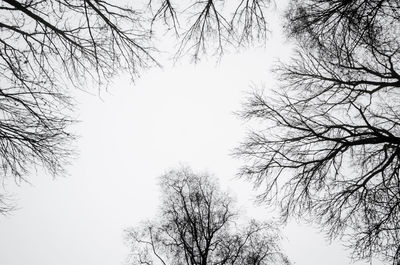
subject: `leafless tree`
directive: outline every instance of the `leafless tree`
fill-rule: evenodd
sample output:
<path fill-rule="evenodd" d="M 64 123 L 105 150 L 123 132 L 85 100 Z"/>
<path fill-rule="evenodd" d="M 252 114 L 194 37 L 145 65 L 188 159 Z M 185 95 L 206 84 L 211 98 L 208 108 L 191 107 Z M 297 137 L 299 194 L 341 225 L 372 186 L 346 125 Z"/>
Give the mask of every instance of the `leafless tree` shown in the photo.
<path fill-rule="evenodd" d="M 132 249 L 128 264 L 156 264 L 171 265 L 178 264 L 199 265 L 250 264 L 254 265 L 273 264 L 290 264 L 286 256 L 281 253 L 278 243 L 280 239 L 277 228 L 271 223 L 260 223 L 253 220 L 247 226 L 242 228 L 236 224 L 237 214 L 231 197 L 227 194 L 220 191 L 216 183 L 207 175 L 198 175 L 193 173 L 188 169 L 182 169 L 178 171 L 171 171 L 161 177 L 161 186 L 163 190 L 162 207 L 157 221 L 147 222 L 139 228 L 133 228 L 126 231 L 127 240 Z"/>
<path fill-rule="evenodd" d="M 61 174 L 72 153 L 70 144 L 74 137 L 68 130 L 68 126 L 74 121 L 70 116 L 72 103 L 68 90 L 74 87 L 83 89 L 93 83 L 102 86 L 121 69 L 127 69 L 133 76 L 140 67 L 154 61 L 147 45 L 149 35 L 141 25 L 141 18 L 135 10 L 116 5 L 106 1 L 91 0 L 79 1 L 25 1 L 5 0 L 0 2 L 0 152 L 1 156 L 0 171 L 2 183 L 8 175 L 18 180 L 24 179 L 27 174 L 32 173 L 38 166 L 46 169 L 53 175 Z"/>
<path fill-rule="evenodd" d="M 270 203 L 279 202 L 284 220 L 292 216 L 299 217 L 320 224 L 330 238 L 341 237 L 352 250 L 354 259 L 378 257 L 397 265 L 400 261 L 400 114 L 399 96 L 400 80 L 400 38 L 398 33 L 400 29 L 400 6 L 398 1 L 295 1 L 291 8 L 298 8 L 289 19 L 289 33 L 296 37 L 299 44 L 299 50 L 291 62 L 277 67 L 276 72 L 281 80 L 281 85 L 274 96 L 266 97 L 259 92 L 250 97 L 242 114 L 245 119 L 260 119 L 265 126 L 253 131 L 236 153 L 248 161 L 241 172 L 258 186 L 265 185 L 266 189 L 259 198 Z"/>
<path fill-rule="evenodd" d="M 152 23 L 159 21 L 173 29 L 178 40 L 178 48 L 175 57 L 178 58 L 189 53 L 195 62 L 204 54 L 208 51 L 219 56 L 223 54 L 227 47 L 241 47 L 259 41 L 264 41 L 267 36 L 267 21 L 265 17 L 265 9 L 270 6 L 270 0 L 247 0 L 225 1 L 201 0 L 189 1 L 154 0 L 149 2 L 150 9 L 153 10 Z"/>
<path fill-rule="evenodd" d="M 233 11 L 223 11 L 225 1 L 186 1 L 184 8 L 179 10 L 177 1 L 154 1 L 125 5 L 121 2 L 97 0 L 37 0 L 2 0 L 0 6 L 0 181 L 4 182 L 6 177 L 12 177 L 17 180 L 24 179 L 37 168 L 45 168 L 53 175 L 61 174 L 72 153 L 70 146 L 74 136 L 68 128 L 72 122 L 73 100 L 70 96 L 70 88 L 86 89 L 94 85 L 100 89 L 106 87 L 112 78 L 121 71 L 128 71 L 134 79 L 141 69 L 158 64 L 154 56 L 158 45 L 152 40 L 154 23 L 161 21 L 161 26 L 173 26 L 179 45 L 178 54 L 190 52 L 196 60 L 213 43 L 220 54 L 228 41 L 236 46 L 253 39 L 265 37 L 266 23 L 263 13 L 269 1 L 258 0 L 238 1 L 232 5 Z M 179 27 L 178 16 L 189 26 Z M 229 21 L 228 15 L 234 15 Z"/>
<path fill-rule="evenodd" d="M 319 48 L 324 47 L 328 48 L 331 41 L 345 45 L 349 49 L 362 46 L 361 41 L 365 41 L 366 39 L 370 42 L 396 37 L 392 35 L 397 33 L 392 27 L 398 27 L 400 19 L 400 3 L 396 0 L 372 0 L 370 1 L 358 0 L 292 0 L 286 15 L 288 19 L 286 25 L 289 34 L 298 38 L 304 43 L 308 43 L 311 46 L 318 44 Z M 380 45 L 377 42 L 375 46 Z"/>

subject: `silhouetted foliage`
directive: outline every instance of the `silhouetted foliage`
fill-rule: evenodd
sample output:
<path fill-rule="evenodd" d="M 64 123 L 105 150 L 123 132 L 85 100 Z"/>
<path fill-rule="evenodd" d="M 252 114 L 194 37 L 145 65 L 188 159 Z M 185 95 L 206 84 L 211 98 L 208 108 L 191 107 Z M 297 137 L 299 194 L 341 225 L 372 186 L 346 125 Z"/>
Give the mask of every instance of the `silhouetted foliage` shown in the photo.
<path fill-rule="evenodd" d="M 397 265 L 400 261 L 400 120 L 399 90 L 400 86 L 400 15 L 400 5 L 398 1 L 310 1 L 293 1 L 287 24 L 290 35 L 295 37 L 299 44 L 299 49 L 290 63 L 278 66 L 276 71 L 281 81 L 281 88 L 274 96 L 266 97 L 259 92 L 250 97 L 243 112 L 243 118 L 260 120 L 267 126 L 253 131 L 238 150 L 238 154 L 247 160 L 247 164 L 240 173 L 252 180 L 258 186 L 265 185 L 266 189 L 259 199 L 269 202 L 279 202 L 284 220 L 291 216 L 300 217 L 320 224 L 330 238 L 341 237 L 352 250 L 354 259 L 378 257 Z"/>
<path fill-rule="evenodd" d="M 30 1 L 3 0 L 0 4 L 0 99 L 1 103 L 0 124 L 0 173 L 2 182 L 7 175 L 21 180 L 38 167 L 47 169 L 52 175 L 61 174 L 72 153 L 70 144 L 74 137 L 68 130 L 68 126 L 75 121 L 70 114 L 73 108 L 69 90 L 75 88 L 86 90 L 94 85 L 100 89 L 105 88 L 114 76 L 122 71 L 128 71 L 134 79 L 142 68 L 159 64 L 154 57 L 157 44 L 152 41 L 154 23 L 161 20 L 161 26 L 173 26 L 179 45 L 178 54 L 189 53 L 197 60 L 199 56 L 213 46 L 220 55 L 229 43 L 236 47 L 257 38 L 265 38 L 266 24 L 263 12 L 269 1 L 265 0 L 238 1 L 232 6 L 233 10 L 224 10 L 224 1 L 189 1 L 185 3 L 174 3 L 170 1 L 151 1 L 147 3 L 129 3 L 95 0 L 74 1 L 50 0 Z M 178 15 L 189 26 L 181 28 L 178 22 Z"/>
<path fill-rule="evenodd" d="M 126 233 L 127 242 L 132 247 L 128 264 L 152 264 L 175 265 L 179 264 L 196 265 L 204 265 L 209 264 L 220 265 L 249 264 L 253 265 L 274 264 L 290 264 L 286 256 L 282 254 L 278 245 L 280 238 L 277 228 L 271 223 L 261 223 L 253 220 L 247 225 L 242 227 L 236 222 L 238 214 L 234 207 L 232 198 L 227 194 L 220 191 L 216 183 L 207 175 L 198 175 L 193 173 L 188 169 L 182 169 L 178 171 L 171 171 L 161 177 L 161 186 L 163 191 L 162 206 L 160 210 L 160 214 L 156 220 L 144 223 L 141 227 L 128 229 Z"/>

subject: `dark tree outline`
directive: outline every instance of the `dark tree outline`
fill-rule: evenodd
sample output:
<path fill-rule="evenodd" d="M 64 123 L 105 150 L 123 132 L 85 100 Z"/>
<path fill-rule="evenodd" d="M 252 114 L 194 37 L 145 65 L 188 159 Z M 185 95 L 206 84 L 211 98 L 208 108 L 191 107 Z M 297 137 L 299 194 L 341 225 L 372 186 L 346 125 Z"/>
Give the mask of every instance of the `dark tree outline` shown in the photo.
<path fill-rule="evenodd" d="M 271 0 L 243 0 L 231 1 L 233 7 L 225 8 L 225 1 L 201 0 L 183 2 L 183 7 L 179 7 L 177 2 L 169 0 L 150 0 L 149 5 L 152 15 L 152 26 L 156 21 L 160 21 L 168 26 L 173 30 L 178 42 L 174 60 L 177 60 L 188 54 L 194 62 L 199 61 L 201 57 L 208 53 L 216 56 L 221 57 L 228 48 L 238 48 L 245 47 L 258 42 L 262 43 L 267 37 L 268 30 L 266 18 L 264 14 L 266 9 L 270 7 Z M 189 25 L 185 27 L 181 24 Z"/>
<path fill-rule="evenodd" d="M 247 100 L 242 113 L 243 119 L 260 120 L 263 125 L 262 129 L 254 129 L 235 153 L 247 161 L 240 174 L 254 182 L 256 187 L 263 187 L 263 193 L 260 197 L 261 201 L 280 205 L 284 222 L 290 217 L 300 218 L 320 224 L 330 239 L 340 237 L 353 252 L 353 259 L 369 259 L 376 257 L 397 265 L 400 257 L 400 227 L 399 152 L 400 141 L 398 89 L 400 85 L 399 53 L 400 41 L 396 33 L 400 28 L 400 16 L 394 16 L 382 21 L 385 15 L 400 12 L 400 6 L 395 10 L 386 11 L 387 5 L 372 9 L 376 15 L 361 18 L 358 25 L 352 25 L 351 17 L 335 7 L 344 7 L 361 2 L 367 5 L 379 2 L 397 4 L 393 1 L 294 1 L 291 8 L 307 7 L 297 13 L 293 11 L 287 23 L 288 34 L 298 40 L 299 49 L 290 63 L 279 65 L 275 70 L 281 82 L 281 86 L 274 96 L 266 97 L 257 92 Z M 326 9 L 308 8 L 314 4 L 325 5 Z M 342 17 L 333 24 L 331 17 Z M 334 7 L 329 10 L 328 2 Z M 324 29 L 324 34 L 318 34 Z"/>
<path fill-rule="evenodd" d="M 280 239 L 277 229 L 272 223 L 260 223 L 252 220 L 248 226 L 240 228 L 236 224 L 237 213 L 234 208 L 232 199 L 228 194 L 220 192 L 218 188 L 208 175 L 197 175 L 187 168 L 171 171 L 161 177 L 161 186 L 164 192 L 160 214 L 156 221 L 147 221 L 139 227 L 126 230 L 126 239 L 132 250 L 127 264 L 158 264 L 169 265 L 178 264 L 199 265 L 212 264 L 216 265 L 253 264 L 268 264 L 278 262 L 285 264 L 290 264 L 286 256 L 281 253 L 278 243 Z"/>

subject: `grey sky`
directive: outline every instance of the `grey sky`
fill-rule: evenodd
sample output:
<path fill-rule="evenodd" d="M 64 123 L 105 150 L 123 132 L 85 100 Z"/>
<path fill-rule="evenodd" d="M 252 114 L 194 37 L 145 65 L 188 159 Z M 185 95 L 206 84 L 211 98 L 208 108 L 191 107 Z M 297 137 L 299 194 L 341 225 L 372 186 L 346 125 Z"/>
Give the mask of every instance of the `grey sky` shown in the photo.
<path fill-rule="evenodd" d="M 241 163 L 230 156 L 231 151 L 244 137 L 247 125 L 235 117 L 231 112 L 239 110 L 246 92 L 250 90 L 251 84 L 258 85 L 264 84 L 266 88 L 273 87 L 273 77 L 268 74 L 268 69 L 276 56 L 287 56 L 290 52 L 275 33 L 265 48 L 257 48 L 238 54 L 227 54 L 217 66 L 213 60 L 195 65 L 182 63 L 173 67 L 148 70 L 133 86 L 125 76 L 116 79 L 109 92 L 102 92 L 100 97 L 83 94 L 78 95 L 79 104 L 78 117 L 82 122 L 76 126 L 80 137 L 76 144 L 80 153 L 69 170 L 70 176 L 54 180 L 40 173 L 30 179 L 32 185 L 22 183 L 20 187 L 10 184 L 6 187 L 14 196 L 20 209 L 9 216 L 0 218 L 0 265 L 101 265 L 122 264 L 127 253 L 127 247 L 123 245 L 122 230 L 154 215 L 158 206 L 158 196 L 157 177 L 167 170 L 184 163 L 198 170 L 207 170 L 219 177 L 222 188 L 228 188 L 236 193 L 238 202 L 250 217 L 271 218 L 275 213 L 265 208 L 251 206 L 255 194 L 248 183 L 233 178 Z M 323 265 L 351 264 L 348 254 L 338 242 L 329 245 L 318 230 L 305 225 L 292 222 L 284 230 L 284 247 L 290 259 L 297 265 Z"/>

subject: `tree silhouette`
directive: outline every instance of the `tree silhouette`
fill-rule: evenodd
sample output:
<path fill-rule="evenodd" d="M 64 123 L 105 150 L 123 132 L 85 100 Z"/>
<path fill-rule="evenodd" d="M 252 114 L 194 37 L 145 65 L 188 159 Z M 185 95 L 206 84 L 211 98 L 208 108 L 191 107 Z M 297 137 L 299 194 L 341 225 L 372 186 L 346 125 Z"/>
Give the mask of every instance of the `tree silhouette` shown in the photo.
<path fill-rule="evenodd" d="M 143 7 L 137 4 L 131 6 L 120 3 L 98 0 L 71 1 L 55 0 L 26 1 L 5 0 L 0 3 L 0 129 L 0 177 L 3 182 L 8 176 L 21 181 L 38 168 L 44 168 L 55 176 L 63 173 L 65 167 L 73 153 L 71 146 L 74 136 L 69 129 L 72 122 L 73 100 L 70 96 L 71 89 L 76 88 L 86 90 L 91 87 L 106 88 L 114 76 L 122 71 L 127 71 L 135 79 L 142 68 L 158 65 L 155 55 L 158 44 L 153 41 L 154 28 L 172 27 L 179 46 L 178 55 L 189 53 L 196 60 L 207 50 L 215 48 L 215 52 L 222 54 L 228 43 L 237 47 L 258 38 L 265 38 L 266 23 L 263 13 L 269 1 L 256 0 L 248 1 L 238 1 L 231 6 L 232 10 L 225 10 L 223 1 L 187 1 L 184 5 L 167 1 L 151 1 Z M 177 18 L 185 21 L 186 27 L 181 27 Z"/>
<path fill-rule="evenodd" d="M 122 68 L 128 70 L 133 76 L 140 66 L 146 66 L 148 61 L 153 61 L 149 50 L 146 46 L 148 35 L 141 27 L 140 18 L 134 10 L 114 5 L 105 1 L 23 1 L 5 0 L 0 3 L 0 12 L 1 16 L 0 27 L 1 34 L 0 41 L 0 152 L 1 156 L 0 171 L 2 182 L 7 176 L 21 180 L 38 167 L 47 169 L 52 175 L 62 174 L 73 152 L 69 146 L 74 137 L 68 130 L 70 124 L 75 121 L 71 118 L 72 104 L 68 89 L 75 88 L 83 89 L 93 83 L 102 86 Z"/>
<path fill-rule="evenodd" d="M 144 223 L 141 227 L 128 229 L 126 233 L 127 242 L 131 247 L 131 252 L 128 264 L 155 264 L 172 265 L 177 264 L 200 265 L 212 264 L 219 265 L 250 264 L 254 265 L 273 264 L 290 264 L 286 256 L 281 253 L 278 243 L 280 238 L 276 227 L 271 223 L 260 223 L 253 220 L 246 226 L 241 226 L 236 223 L 238 214 L 234 207 L 232 198 L 227 194 L 220 191 L 216 183 L 207 175 L 197 175 L 187 169 L 175 170 L 169 172 L 161 177 L 161 185 L 163 192 L 162 208 L 156 221 Z"/>
<path fill-rule="evenodd" d="M 252 43 L 265 40 L 268 32 L 265 11 L 270 4 L 271 0 L 250 0 L 220 1 L 207 0 L 183 1 L 160 0 L 158 1 L 150 0 L 148 5 L 152 11 L 151 25 L 155 24 L 159 21 L 173 30 L 178 41 L 178 48 L 175 57 L 179 59 L 182 55 L 189 54 L 195 62 L 205 53 L 209 52 L 221 56 L 228 47 L 244 47 Z M 184 24 L 179 22 L 184 20 Z"/>
<path fill-rule="evenodd" d="M 270 98 L 257 93 L 249 98 L 242 113 L 244 119 L 259 119 L 267 126 L 253 131 L 236 153 L 248 161 L 240 173 L 253 180 L 256 185 L 266 184 L 266 189 L 260 198 L 268 202 L 279 202 L 284 220 L 291 216 L 300 217 L 320 224 L 330 238 L 340 237 L 353 252 L 354 259 L 378 257 L 394 264 L 400 263 L 400 119 L 399 91 L 400 83 L 400 37 L 400 6 L 398 1 L 293 1 L 287 24 L 288 33 L 298 41 L 299 48 L 293 60 L 288 64 L 282 64 L 275 69 L 281 81 L 281 89 Z"/>

